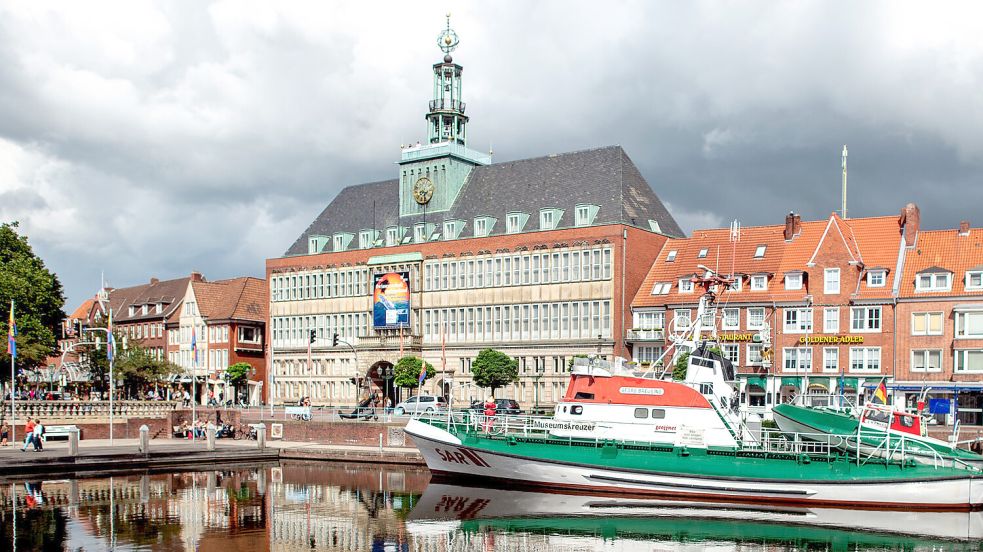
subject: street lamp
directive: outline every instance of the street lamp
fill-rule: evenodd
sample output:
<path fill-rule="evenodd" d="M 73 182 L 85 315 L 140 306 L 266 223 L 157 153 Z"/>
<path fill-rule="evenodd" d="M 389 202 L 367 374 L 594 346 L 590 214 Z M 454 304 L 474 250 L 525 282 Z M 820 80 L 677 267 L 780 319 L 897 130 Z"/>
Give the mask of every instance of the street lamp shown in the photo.
<path fill-rule="evenodd" d="M 384 411 L 388 409 L 388 404 L 389 382 L 393 379 L 394 375 L 393 365 L 386 365 L 382 370 L 382 377 L 384 381 L 384 399 L 383 403 Z"/>

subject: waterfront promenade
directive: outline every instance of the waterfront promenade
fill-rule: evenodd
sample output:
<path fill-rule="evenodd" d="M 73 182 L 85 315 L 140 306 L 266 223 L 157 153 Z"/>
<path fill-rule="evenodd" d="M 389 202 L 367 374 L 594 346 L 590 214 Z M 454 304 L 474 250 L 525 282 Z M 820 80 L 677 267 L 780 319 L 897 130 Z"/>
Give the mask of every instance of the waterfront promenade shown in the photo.
<path fill-rule="evenodd" d="M 0 448 L 0 477 L 29 477 L 35 475 L 81 475 L 106 474 L 123 471 L 161 470 L 192 467 L 199 468 L 261 462 L 277 462 L 282 459 L 317 461 L 367 462 L 393 464 L 424 465 L 422 457 L 415 448 L 327 444 L 287 441 L 268 441 L 265 449 L 260 449 L 255 441 L 216 440 L 214 450 L 208 450 L 205 440 L 191 441 L 176 439 L 152 440 L 147 454 L 140 452 L 137 439 L 116 439 L 112 446 L 107 438 L 79 441 L 78 456 L 71 456 L 67 442 L 48 442 L 43 452 L 33 452 L 30 446 L 26 452 L 22 452 L 20 443 Z"/>

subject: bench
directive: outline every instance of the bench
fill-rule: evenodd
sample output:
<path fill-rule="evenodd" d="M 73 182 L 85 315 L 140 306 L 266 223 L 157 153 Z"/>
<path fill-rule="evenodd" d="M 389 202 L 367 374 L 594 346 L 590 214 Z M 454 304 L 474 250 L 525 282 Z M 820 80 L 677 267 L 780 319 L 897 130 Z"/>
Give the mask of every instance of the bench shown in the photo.
<path fill-rule="evenodd" d="M 80 440 L 81 438 L 81 430 L 75 425 L 51 425 L 45 427 L 43 439 L 46 441 L 56 438 L 63 438 L 67 441 L 71 432 L 78 432 Z"/>

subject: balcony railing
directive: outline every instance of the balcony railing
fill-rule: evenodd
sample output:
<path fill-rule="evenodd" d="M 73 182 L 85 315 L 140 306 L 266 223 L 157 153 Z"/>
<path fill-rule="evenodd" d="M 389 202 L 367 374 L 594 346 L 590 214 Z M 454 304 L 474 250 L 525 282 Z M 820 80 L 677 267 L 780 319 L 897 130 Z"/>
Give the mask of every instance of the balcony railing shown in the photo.
<path fill-rule="evenodd" d="M 44 401 L 33 400 L 25 401 L 17 400 L 14 405 L 17 420 L 23 420 L 28 417 L 41 419 L 46 422 L 53 419 L 91 419 L 108 418 L 110 411 L 108 401 L 91 402 L 62 400 Z M 131 417 L 140 418 L 166 418 L 171 411 L 176 410 L 180 403 L 167 401 L 114 401 L 113 408 L 115 416 L 123 418 Z M 9 414 L 10 410 L 9 401 L 2 401 L 2 412 Z"/>
<path fill-rule="evenodd" d="M 661 329 L 632 329 L 627 331 L 626 341 L 630 342 L 653 341 L 664 341 L 665 337 L 664 331 Z"/>
<path fill-rule="evenodd" d="M 400 337 L 398 333 L 386 333 L 373 336 L 361 336 L 359 339 L 359 349 L 374 348 L 398 348 L 400 345 Z M 416 335 L 406 335 L 404 334 L 402 338 L 402 345 L 406 348 L 417 348 L 421 347 L 423 342 L 422 336 Z"/>
<path fill-rule="evenodd" d="M 455 111 L 464 114 L 466 107 L 466 103 L 459 100 L 451 99 L 453 100 L 431 100 L 429 103 L 430 112 L 441 111 Z"/>

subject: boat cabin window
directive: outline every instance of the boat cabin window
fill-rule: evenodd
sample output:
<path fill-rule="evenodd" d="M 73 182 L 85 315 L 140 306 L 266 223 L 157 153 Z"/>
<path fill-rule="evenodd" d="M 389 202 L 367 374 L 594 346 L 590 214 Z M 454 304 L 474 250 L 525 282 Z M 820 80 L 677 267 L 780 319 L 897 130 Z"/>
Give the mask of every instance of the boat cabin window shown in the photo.
<path fill-rule="evenodd" d="M 567 406 L 563 406 L 562 410 L 565 414 L 567 411 Z"/>
<path fill-rule="evenodd" d="M 663 409 L 652 409 L 651 412 L 651 417 L 654 419 L 664 419 L 665 417 L 665 410 Z"/>
<path fill-rule="evenodd" d="M 699 392 L 704 395 L 713 395 L 713 382 L 709 383 L 699 383 Z"/>
<path fill-rule="evenodd" d="M 589 400 L 594 399 L 595 396 L 594 393 L 581 392 L 577 392 L 574 398 L 577 399 L 585 399 Z"/>
<path fill-rule="evenodd" d="M 648 418 L 648 414 L 649 412 L 647 408 L 634 408 L 634 417 L 637 419 L 644 419 Z"/>
<path fill-rule="evenodd" d="M 571 414 L 576 415 L 581 415 L 583 410 L 583 407 L 579 405 L 576 405 L 571 407 Z"/>

